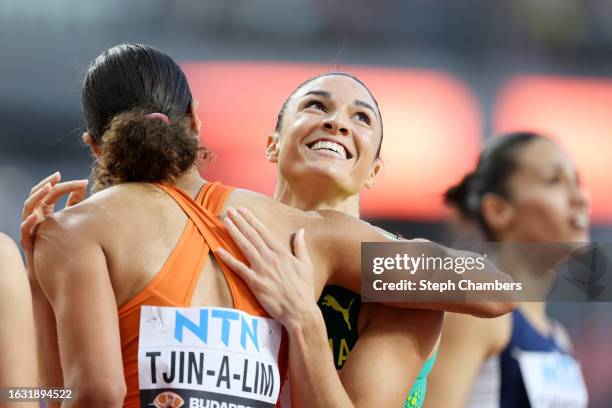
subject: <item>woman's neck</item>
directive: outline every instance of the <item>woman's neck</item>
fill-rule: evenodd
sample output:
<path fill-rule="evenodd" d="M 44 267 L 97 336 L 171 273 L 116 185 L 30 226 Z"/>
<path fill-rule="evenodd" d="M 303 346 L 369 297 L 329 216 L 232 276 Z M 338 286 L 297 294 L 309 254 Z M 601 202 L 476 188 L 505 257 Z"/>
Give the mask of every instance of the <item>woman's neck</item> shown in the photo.
<path fill-rule="evenodd" d="M 523 302 L 518 305 L 518 308 L 524 316 L 527 321 L 541 334 L 544 336 L 551 336 L 554 330 L 552 321 L 549 318 L 546 312 L 546 302 Z"/>
<path fill-rule="evenodd" d="M 343 195 L 339 192 L 326 189 L 324 185 L 318 186 L 320 188 L 305 188 L 302 186 L 294 188 L 287 182 L 280 177 L 277 180 L 274 199 L 292 207 L 307 211 L 332 210 L 340 212 L 356 217 L 360 217 L 359 206 L 359 195 L 348 196 Z"/>
<path fill-rule="evenodd" d="M 198 170 L 197 166 L 193 166 L 193 167 L 187 170 L 179 176 L 176 179 L 172 184 L 181 189 L 187 192 L 190 196 L 195 197 L 198 193 L 202 187 L 207 181 L 202 178 Z"/>
<path fill-rule="evenodd" d="M 529 316 L 534 319 L 543 320 L 548 320 L 546 312 L 546 303 L 542 301 L 538 302 L 523 302 L 519 304 L 519 308 L 524 314 Z"/>
<path fill-rule="evenodd" d="M 546 312 L 546 301 L 552 282 L 555 277 L 555 265 L 551 264 L 550 260 L 544 261 L 528 250 L 522 245 L 509 243 L 505 248 L 500 255 L 499 260 L 500 269 L 512 275 L 517 282 L 521 282 L 523 289 L 521 295 L 522 302 L 520 302 L 518 307 L 529 322 L 543 334 L 549 334 L 551 329 L 550 322 Z"/>

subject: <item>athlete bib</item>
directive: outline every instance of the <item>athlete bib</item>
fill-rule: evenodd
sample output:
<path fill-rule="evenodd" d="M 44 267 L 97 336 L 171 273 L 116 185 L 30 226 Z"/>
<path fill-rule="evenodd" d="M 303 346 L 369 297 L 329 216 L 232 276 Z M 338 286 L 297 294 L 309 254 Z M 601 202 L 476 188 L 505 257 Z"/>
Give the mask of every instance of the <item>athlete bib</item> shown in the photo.
<path fill-rule="evenodd" d="M 521 351 L 517 349 L 516 357 L 518 361 L 529 400 L 532 407 L 553 408 L 582 408 L 588 405 L 588 395 L 579 364 L 569 355 L 556 352 L 539 352 Z"/>
<path fill-rule="evenodd" d="M 141 407 L 172 408 L 226 408 L 275 407 L 281 384 L 278 363 L 278 353 L 281 340 L 282 326 L 272 319 L 254 316 L 235 309 L 211 307 L 176 308 L 172 307 L 142 306 L 141 310 L 138 358 Z"/>

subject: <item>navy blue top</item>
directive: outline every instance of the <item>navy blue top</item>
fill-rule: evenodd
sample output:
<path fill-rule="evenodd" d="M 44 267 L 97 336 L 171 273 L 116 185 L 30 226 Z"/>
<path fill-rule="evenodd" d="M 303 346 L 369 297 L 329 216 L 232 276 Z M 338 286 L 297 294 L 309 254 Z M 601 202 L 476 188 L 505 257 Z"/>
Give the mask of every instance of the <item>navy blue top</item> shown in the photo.
<path fill-rule="evenodd" d="M 533 327 L 519 310 L 515 309 L 512 314 L 513 321 L 511 338 L 508 344 L 500 355 L 501 386 L 500 395 L 500 408 L 526 408 L 531 406 L 529 401 L 518 361 L 514 356 L 517 351 L 554 352 L 565 354 L 569 353 L 554 339 L 554 335 L 544 336 Z"/>

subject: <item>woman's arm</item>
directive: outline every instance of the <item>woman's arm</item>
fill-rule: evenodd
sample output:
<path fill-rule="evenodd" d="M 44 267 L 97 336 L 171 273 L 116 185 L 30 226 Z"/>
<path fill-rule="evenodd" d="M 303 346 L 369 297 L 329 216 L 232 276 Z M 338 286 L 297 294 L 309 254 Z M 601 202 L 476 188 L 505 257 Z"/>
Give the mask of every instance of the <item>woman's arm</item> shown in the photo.
<path fill-rule="evenodd" d="M 249 207 L 241 209 L 242 219 L 255 230 L 265 229 L 281 243 L 290 241 L 289 235 L 300 228 L 305 228 L 307 243 L 315 270 L 315 287 L 321 290 L 326 284 L 336 284 L 357 293 L 361 293 L 361 242 L 399 242 L 381 233 L 378 229 L 365 222 L 350 216 L 333 211 L 326 211 L 305 213 L 274 201 L 268 197 L 241 190 L 240 198 L 231 197 L 232 204 L 244 205 Z M 450 298 L 444 301 L 427 299 L 423 296 L 407 302 L 389 302 L 384 304 L 397 308 L 435 310 L 469 314 L 480 317 L 496 317 L 509 312 L 515 308 L 516 303 L 511 292 L 497 294 L 503 301 L 486 301 Z M 485 261 L 485 271 L 465 272 L 462 276 L 449 271 L 434 271 L 426 276 L 429 280 L 445 282 L 449 279 L 471 279 L 477 281 L 482 280 L 485 275 L 487 281 L 514 282 L 510 276 L 501 272 L 489 261 Z M 467 256 L 465 252 L 461 253 L 425 240 L 411 240 L 411 249 L 417 257 L 423 255 L 445 257 Z"/>
<path fill-rule="evenodd" d="M 44 222 L 39 228 L 34 251 L 35 274 L 42 293 L 53 309 L 58 336 L 40 341 L 57 342 L 63 375 L 63 385 L 74 390 L 75 398 L 66 402 L 61 406 L 72 407 L 121 407 L 125 393 L 125 385 L 122 363 L 117 307 L 107 268 L 105 255 L 100 245 L 89 237 L 90 229 L 83 225 L 77 216 L 61 213 Z"/>
<path fill-rule="evenodd" d="M 402 407 L 412 384 L 436 343 L 441 327 L 441 312 L 427 311 L 411 311 L 377 305 L 377 310 L 369 323 L 362 331 L 356 344 L 339 374 L 336 372 L 328 343 L 324 322 L 320 312 L 304 316 L 289 330 L 290 376 L 293 405 L 299 407 Z"/>
<path fill-rule="evenodd" d="M 509 316 L 504 316 L 494 319 L 480 319 L 470 316 L 450 313 L 446 315 L 442 330 L 442 336 L 436 364 L 428 379 L 428 390 L 425 402 L 425 407 L 438 408 L 436 407 L 461 408 L 465 406 L 475 381 L 483 364 L 489 356 L 497 354 L 502 350 L 509 339 L 510 333 Z"/>
<path fill-rule="evenodd" d="M 37 229 L 42 222 L 53 215 L 57 200 L 68 193 L 66 208 L 79 203 L 86 197 L 88 180 L 80 180 L 61 183 L 61 175 L 58 171 L 42 180 L 31 189 L 29 197 L 25 200 L 22 213 L 22 222 L 20 232 L 20 241 L 26 257 L 26 267 L 32 293 L 32 304 L 34 312 L 34 321 L 36 329 L 36 345 L 40 374 L 40 384 L 44 387 L 63 387 L 63 377 L 57 341 L 48 341 L 48 339 L 57 339 L 57 329 L 53 308 L 44 294 L 36 278 L 34 270 L 34 242 Z M 52 408 L 59 407 L 62 401 L 47 401 L 47 407 Z"/>
<path fill-rule="evenodd" d="M 226 221 L 226 226 L 251 264 L 250 269 L 220 249 L 219 254 L 228 265 L 243 277 L 267 311 L 284 325 L 289 335 L 289 362 L 293 406 L 324 407 L 339 407 L 402 406 L 412 383 L 437 340 L 441 324 L 441 312 L 409 311 L 377 305 L 339 377 L 333 363 L 333 357 L 330 351 L 324 322 L 316 301 L 313 267 L 305 247 L 303 229 L 297 233 L 293 243 L 295 256 L 269 234 L 261 224 L 249 231 L 244 224 L 240 226 L 246 235 L 240 236 L 239 231 L 232 221 Z M 228 215 L 240 225 L 245 220 L 230 210 Z"/>
<path fill-rule="evenodd" d="M 38 387 L 38 370 L 35 345 L 35 335 L 30 288 L 19 250 L 10 238 L 4 234 L 0 234 L 0 351 L 0 387 Z M 8 407 L 38 407 L 37 403 L 9 403 L 2 401 L 0 405 Z"/>
<path fill-rule="evenodd" d="M 327 253 L 328 259 L 332 262 L 331 269 L 327 284 L 335 284 L 361 294 L 363 277 L 366 284 L 371 285 L 375 274 L 362 275 L 361 254 L 361 242 L 405 244 L 404 251 L 409 247 L 408 255 L 417 258 L 438 258 L 442 259 L 476 257 L 476 253 L 454 250 L 424 239 L 400 240 L 394 239 L 382 234 L 379 229 L 353 217 L 333 211 L 321 211 L 322 220 L 315 218 L 309 222 L 309 232 L 314 229 L 316 241 L 308 242 L 310 248 Z M 496 292 L 496 301 L 482 300 L 487 298 L 476 292 L 466 292 L 455 294 L 448 292 L 443 295 L 433 291 L 415 291 L 410 293 L 410 301 L 401 301 L 393 300 L 392 293 L 384 304 L 400 308 L 446 311 L 490 318 L 508 313 L 516 307 L 515 295 L 512 291 Z M 474 282 L 488 282 L 513 283 L 513 278 L 497 269 L 490 261 L 484 259 L 484 270 L 467 270 L 462 274 L 458 274 L 453 271 L 444 269 L 420 269 L 412 276 L 401 270 L 384 271 L 387 281 L 398 281 L 407 277 L 414 282 L 423 279 L 433 282 L 445 283 L 450 280 L 456 283 L 461 280 L 470 280 Z"/>
<path fill-rule="evenodd" d="M 356 344 L 349 356 L 340 373 L 340 377 L 347 391 L 355 401 L 359 401 L 359 406 L 370 407 L 378 406 L 385 407 L 402 407 L 413 384 L 423 365 L 431 356 L 440 336 L 444 312 L 420 310 L 407 310 L 394 308 L 379 304 L 369 304 L 371 319 L 362 331 Z"/>

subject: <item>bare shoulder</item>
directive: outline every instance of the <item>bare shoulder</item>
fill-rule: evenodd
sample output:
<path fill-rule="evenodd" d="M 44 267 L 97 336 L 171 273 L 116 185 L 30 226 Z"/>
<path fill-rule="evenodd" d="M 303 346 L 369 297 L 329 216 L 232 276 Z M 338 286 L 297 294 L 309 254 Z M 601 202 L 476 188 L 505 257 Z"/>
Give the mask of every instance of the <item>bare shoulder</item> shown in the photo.
<path fill-rule="evenodd" d="M 108 225 L 120 226 L 121 222 L 145 213 L 148 208 L 155 204 L 157 196 L 160 202 L 164 200 L 165 193 L 152 185 L 143 183 L 127 183 L 110 187 L 104 190 L 97 192 L 78 204 L 61 210 L 40 224 L 38 236 L 51 233 L 58 234 L 66 234 L 68 238 L 87 237 L 102 230 L 109 230 Z"/>
<path fill-rule="evenodd" d="M 235 188 L 231 193 L 229 197 L 227 205 L 235 207 L 242 205 L 242 206 L 246 206 L 250 209 L 251 205 L 255 206 L 264 205 L 272 205 L 277 202 L 270 197 L 263 194 L 259 193 L 253 191 L 240 188 Z"/>
<path fill-rule="evenodd" d="M 374 230 L 373 226 L 367 222 L 341 212 L 331 210 L 309 211 L 304 211 L 284 204 L 266 195 L 248 190 L 240 189 L 235 189 L 230 196 L 226 206 L 238 207 L 242 206 L 247 208 L 254 213 L 265 212 L 271 213 L 276 216 L 287 217 L 287 220 L 294 219 L 298 222 L 318 221 L 336 223 L 343 223 L 348 226 L 353 225 L 365 227 Z"/>
<path fill-rule="evenodd" d="M 104 275 L 108 280 L 107 263 L 101 239 L 104 234 L 110 235 L 114 232 L 114 228 L 109 227 L 109 214 L 116 210 L 111 197 L 104 197 L 105 194 L 98 193 L 81 203 L 58 212 L 45 220 L 39 227 L 36 233 L 33 258 L 35 278 L 42 291 L 52 304 L 64 298 L 64 291 L 72 285 L 79 284 L 85 286 L 84 282 L 94 281 Z"/>
<path fill-rule="evenodd" d="M 79 236 L 83 237 L 81 234 L 90 232 L 89 228 L 95 219 L 92 215 L 95 213 L 91 211 L 91 206 L 84 202 L 72 207 L 59 211 L 43 221 L 39 226 L 36 233 L 36 239 L 35 252 L 37 252 L 37 248 L 40 242 L 49 239 L 61 238 L 63 240 L 74 240 Z"/>
<path fill-rule="evenodd" d="M 38 267 L 38 265 L 49 265 L 51 261 L 67 263 L 77 255 L 83 247 L 100 246 L 101 235 L 113 230 L 108 227 L 113 224 L 114 219 L 119 212 L 125 214 L 126 208 L 126 200 L 121 207 L 121 196 L 126 194 L 121 188 L 112 187 L 106 190 L 96 193 L 79 204 L 61 210 L 44 220 L 37 229 L 34 250 L 34 257 L 36 265 L 36 274 L 40 279 L 40 271 L 47 269 Z"/>
<path fill-rule="evenodd" d="M 149 183 L 122 183 L 94 193 L 85 200 L 78 204 L 60 211 L 60 213 L 76 213 L 95 212 L 97 216 L 107 214 L 113 214 L 112 210 L 119 208 L 123 208 L 128 210 L 133 207 L 138 208 L 143 208 L 143 203 L 142 199 L 145 198 L 147 204 L 156 199 L 163 200 L 168 196 L 164 191 Z"/>
<path fill-rule="evenodd" d="M 383 242 L 391 239 L 370 224 L 355 217 L 339 212 L 330 210 L 312 211 L 304 211 L 288 206 L 261 194 L 246 190 L 237 189 L 231 195 L 226 206 L 239 207 L 246 207 L 265 225 L 276 235 L 283 238 L 295 232 L 300 228 L 305 228 L 307 240 L 318 243 L 321 248 L 327 248 L 328 252 L 340 254 L 345 252 L 353 253 L 356 247 L 363 241 Z"/>
<path fill-rule="evenodd" d="M 240 189 L 236 189 L 231 194 L 222 213 L 224 216 L 225 210 L 229 207 L 239 208 L 242 207 L 246 208 L 276 236 L 282 241 L 285 241 L 290 235 L 294 233 L 300 228 L 306 228 L 306 235 L 312 238 L 316 235 L 319 236 L 325 232 L 321 230 L 324 217 L 319 212 L 313 211 L 304 211 L 291 207 L 262 194 L 247 190 Z"/>
<path fill-rule="evenodd" d="M 313 211 L 307 212 L 284 204 L 266 195 L 252 191 L 243 189 L 235 189 L 230 196 L 226 206 L 230 206 L 235 208 L 242 207 L 248 208 L 252 212 L 258 217 L 262 214 L 269 214 L 277 217 L 286 218 L 288 221 L 292 219 L 301 220 L 305 218 L 311 218 L 315 217 L 319 214 Z"/>

